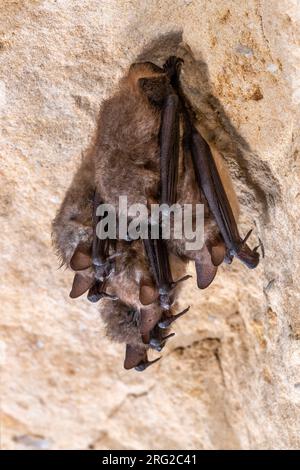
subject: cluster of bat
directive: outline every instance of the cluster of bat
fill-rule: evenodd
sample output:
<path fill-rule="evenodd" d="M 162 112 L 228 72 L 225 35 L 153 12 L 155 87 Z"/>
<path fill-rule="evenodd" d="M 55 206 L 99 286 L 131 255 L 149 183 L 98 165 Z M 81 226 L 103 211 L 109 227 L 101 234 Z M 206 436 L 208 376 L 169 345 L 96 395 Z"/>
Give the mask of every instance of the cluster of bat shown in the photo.
<path fill-rule="evenodd" d="M 231 264 L 234 255 L 250 268 L 255 268 L 259 262 L 258 247 L 251 249 L 246 243 L 251 230 L 243 240 L 239 233 L 232 209 L 209 145 L 197 130 L 195 114 L 180 85 L 180 72 L 183 60 L 171 55 L 162 68 L 150 62 L 132 64 L 128 73 L 120 82 L 117 93 L 102 104 L 95 139 L 85 155 L 53 223 L 53 236 L 55 245 L 63 263 L 76 272 L 69 297 L 76 298 L 85 293 L 91 302 L 101 301 L 101 315 L 105 323 L 107 335 L 113 340 L 126 343 L 124 367 L 130 369 L 143 370 L 160 358 L 149 362 L 147 354 L 149 348 L 160 351 L 172 335 L 169 330 L 172 323 L 187 312 L 188 308 L 177 314 L 172 312 L 180 288 L 179 284 L 190 276 L 185 275 L 188 261 L 193 260 L 195 264 L 198 288 L 203 289 L 210 285 L 216 274 L 218 266 L 224 261 Z M 95 212 L 100 203 L 109 203 L 117 207 L 119 195 L 126 195 L 129 204 L 142 203 L 148 206 L 153 202 L 169 204 L 204 203 L 204 225 L 205 241 L 201 250 L 185 250 L 185 239 L 178 240 L 171 236 L 170 240 L 159 239 L 133 240 L 101 240 L 96 233 L 96 228 L 101 218 Z"/>

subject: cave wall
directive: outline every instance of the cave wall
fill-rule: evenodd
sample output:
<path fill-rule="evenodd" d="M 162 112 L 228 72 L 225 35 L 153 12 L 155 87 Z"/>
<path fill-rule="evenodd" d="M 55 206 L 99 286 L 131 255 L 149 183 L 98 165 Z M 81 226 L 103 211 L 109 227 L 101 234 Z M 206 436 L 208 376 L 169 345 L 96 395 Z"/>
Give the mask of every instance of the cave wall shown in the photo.
<path fill-rule="evenodd" d="M 254 0 L 245 2 L 194 0 L 137 1 L 127 0 L 2 0 L 0 6 L 0 108 L 1 130 L 0 146 L 1 288 L 0 345 L 1 371 L 1 447 L 5 449 L 236 449 L 299 448 L 300 365 L 299 276 L 299 100 L 299 12 L 296 0 Z M 213 285 L 203 293 L 197 290 L 194 277 L 184 287 L 181 305 L 192 304 L 191 312 L 176 327 L 176 336 L 164 351 L 163 360 L 142 374 L 122 369 L 123 347 L 108 342 L 104 335 L 97 307 L 82 299 L 73 301 L 67 297 L 73 274 L 60 269 L 51 245 L 50 224 L 93 133 L 100 102 L 116 89 L 118 79 L 133 61 L 147 59 L 161 63 L 173 52 L 185 58 L 182 76 L 185 91 L 196 107 L 203 131 L 223 155 L 240 203 L 240 225 L 242 234 L 254 227 L 254 239 L 259 237 L 264 243 L 265 257 L 255 271 L 249 271 L 237 261 L 221 268 Z"/>

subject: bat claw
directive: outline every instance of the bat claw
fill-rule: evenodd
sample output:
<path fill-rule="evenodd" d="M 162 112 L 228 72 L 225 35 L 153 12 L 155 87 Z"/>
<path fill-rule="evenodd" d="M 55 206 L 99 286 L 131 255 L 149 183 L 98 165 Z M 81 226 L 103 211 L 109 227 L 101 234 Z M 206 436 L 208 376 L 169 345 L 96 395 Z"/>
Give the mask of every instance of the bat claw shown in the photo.
<path fill-rule="evenodd" d="M 159 322 L 158 325 L 161 329 L 167 329 L 172 323 L 185 314 L 189 311 L 190 307 L 189 305 L 188 307 L 181 312 L 177 314 L 167 318 L 168 319 Z"/>
<path fill-rule="evenodd" d="M 91 303 L 95 303 L 99 301 L 103 296 L 102 297 L 102 293 L 93 293 L 95 292 L 91 293 L 89 292 L 87 296 L 87 298 Z"/>
<path fill-rule="evenodd" d="M 227 252 L 224 258 L 224 262 L 227 264 L 231 264 L 233 260 L 233 256 L 234 257 L 230 252 Z"/>
<path fill-rule="evenodd" d="M 95 303 L 102 299 L 103 298 L 108 298 L 112 300 L 118 300 L 118 297 L 107 293 L 103 290 L 105 287 L 104 283 L 100 281 L 96 280 L 96 281 L 93 285 L 89 290 L 88 293 L 87 298 L 90 302 Z"/>
<path fill-rule="evenodd" d="M 159 298 L 160 302 L 160 305 L 163 310 L 169 310 L 171 305 L 170 303 L 170 299 L 168 293 L 162 293 L 164 294 L 160 294 Z"/>
<path fill-rule="evenodd" d="M 241 245 L 247 244 L 246 243 L 246 242 L 250 236 L 253 230 L 254 229 L 250 229 L 243 240 L 242 239 Z"/>
<path fill-rule="evenodd" d="M 178 284 L 187 280 L 190 278 L 192 278 L 192 276 L 190 275 L 186 275 L 184 276 L 178 280 L 173 282 L 172 284 L 171 282 L 171 287 L 172 289 L 176 287 Z"/>
<path fill-rule="evenodd" d="M 171 298 L 169 297 L 171 296 L 173 291 L 177 286 L 180 283 L 192 277 L 191 275 L 187 275 L 174 282 L 172 282 L 168 285 L 163 286 L 159 288 L 159 292 L 160 306 L 161 306 L 163 310 L 170 310 L 171 304 L 173 303 Z"/>
<path fill-rule="evenodd" d="M 148 368 L 150 366 L 155 363 L 161 359 L 161 357 L 160 357 L 156 359 L 151 361 L 141 361 L 135 368 L 135 370 L 141 372 Z"/>
<path fill-rule="evenodd" d="M 263 243 L 260 239 L 259 237 L 259 243 L 253 250 L 255 253 L 260 247 L 261 249 L 263 259 L 265 256 L 265 252 Z"/>
<path fill-rule="evenodd" d="M 104 298 L 109 299 L 113 301 L 119 300 L 120 299 L 116 296 L 108 294 L 105 292 L 101 292 L 95 293 L 97 292 L 91 292 L 93 293 L 88 293 L 87 298 L 91 303 L 95 303 Z"/>
<path fill-rule="evenodd" d="M 107 261 L 104 263 L 93 262 L 93 265 L 95 273 L 95 278 L 100 281 L 102 282 L 107 279 L 113 274 L 115 270 L 113 265 L 111 262 Z"/>
<path fill-rule="evenodd" d="M 154 338 L 151 339 L 149 343 L 149 346 L 159 352 L 162 350 L 166 343 L 168 339 L 176 335 L 174 334 L 176 333 L 170 333 L 170 334 L 160 339 Z"/>

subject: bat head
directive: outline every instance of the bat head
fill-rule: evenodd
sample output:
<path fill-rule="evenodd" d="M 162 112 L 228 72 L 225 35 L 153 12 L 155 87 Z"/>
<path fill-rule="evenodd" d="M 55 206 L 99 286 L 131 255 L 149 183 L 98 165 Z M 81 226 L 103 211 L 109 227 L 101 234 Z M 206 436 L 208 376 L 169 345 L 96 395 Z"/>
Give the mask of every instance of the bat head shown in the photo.
<path fill-rule="evenodd" d="M 129 70 L 128 75 L 131 79 L 137 81 L 139 78 L 144 77 L 150 77 L 160 75 L 165 75 L 164 69 L 160 67 L 153 63 L 148 61 L 149 62 L 140 62 L 134 63 L 130 66 Z"/>
<path fill-rule="evenodd" d="M 167 73 L 161 68 L 150 62 L 145 62 L 141 63 L 135 63 L 131 65 L 126 80 L 134 92 L 141 93 L 148 98 L 150 103 L 156 106 L 161 106 L 166 96 L 171 91 L 170 79 Z"/>

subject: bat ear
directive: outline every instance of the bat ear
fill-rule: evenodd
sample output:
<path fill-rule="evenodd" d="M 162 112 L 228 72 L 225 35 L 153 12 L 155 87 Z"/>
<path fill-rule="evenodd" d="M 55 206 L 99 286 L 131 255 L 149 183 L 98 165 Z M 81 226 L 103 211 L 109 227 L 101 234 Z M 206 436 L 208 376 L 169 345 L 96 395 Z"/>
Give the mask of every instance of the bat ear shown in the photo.
<path fill-rule="evenodd" d="M 157 300 L 159 296 L 159 294 L 157 290 L 154 286 L 153 284 L 142 282 L 140 286 L 139 299 L 142 304 L 146 306 L 151 304 Z"/>
<path fill-rule="evenodd" d="M 138 84 L 143 93 L 147 96 L 150 102 L 157 105 L 162 104 L 163 101 L 167 93 L 169 86 L 169 80 L 165 74 L 160 74 L 162 75 L 151 77 L 143 77 L 138 79 Z"/>
<path fill-rule="evenodd" d="M 73 283 L 71 291 L 69 295 L 71 298 L 75 298 L 79 297 L 89 290 L 91 286 L 92 286 L 94 282 L 94 278 L 90 276 L 85 275 L 78 273 L 76 273 L 74 277 Z"/>
<path fill-rule="evenodd" d="M 92 264 L 92 259 L 90 253 L 86 250 L 85 250 L 81 247 L 77 247 L 70 261 L 70 266 L 72 270 L 76 271 L 80 271 L 89 268 Z"/>
<path fill-rule="evenodd" d="M 141 315 L 140 331 L 143 337 L 147 338 L 148 333 L 154 328 L 161 318 L 162 314 L 162 312 L 160 308 L 156 307 L 155 308 L 145 309 L 141 309 L 140 313 Z"/>
<path fill-rule="evenodd" d="M 198 288 L 203 289 L 207 288 L 211 283 L 215 277 L 217 270 L 217 266 L 214 265 L 212 261 L 211 256 L 205 244 L 200 253 L 199 257 L 196 258 L 195 263 L 196 270 L 197 276 L 197 282 Z"/>

